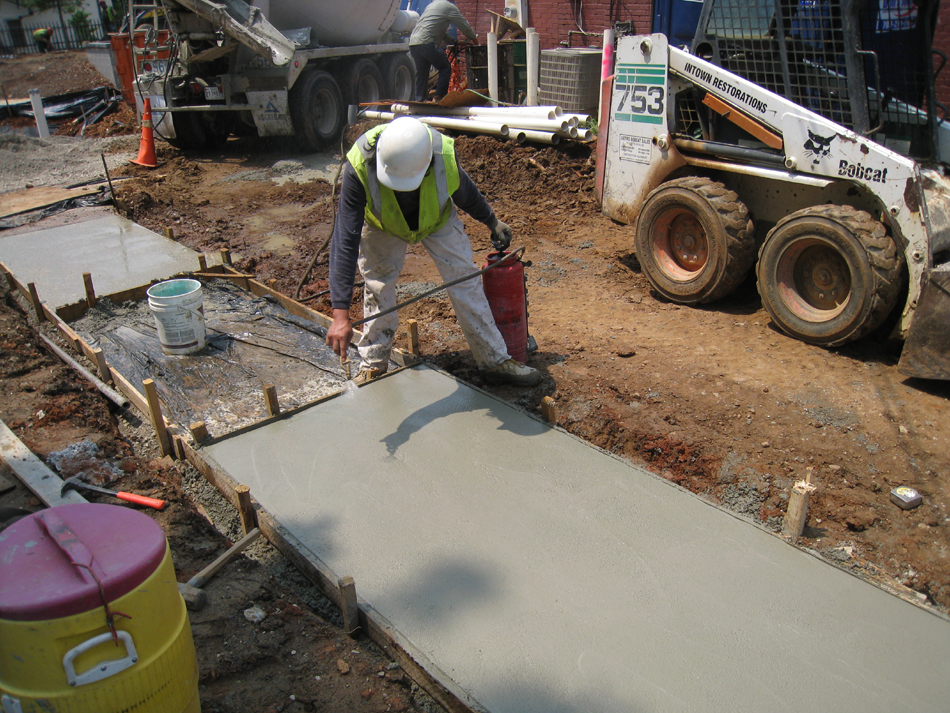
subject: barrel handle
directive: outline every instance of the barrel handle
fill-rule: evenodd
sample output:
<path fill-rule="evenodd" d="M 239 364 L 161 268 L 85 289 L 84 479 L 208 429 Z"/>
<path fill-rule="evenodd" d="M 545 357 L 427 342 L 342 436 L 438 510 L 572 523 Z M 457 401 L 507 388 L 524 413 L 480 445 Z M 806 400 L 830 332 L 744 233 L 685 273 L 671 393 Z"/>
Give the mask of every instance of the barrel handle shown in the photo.
<path fill-rule="evenodd" d="M 99 681 L 125 670 L 138 662 L 138 657 L 131 635 L 125 631 L 117 631 L 117 636 L 125 643 L 126 651 L 126 657 L 105 661 L 98 664 L 77 676 L 73 662 L 77 656 L 101 644 L 113 641 L 113 636 L 111 632 L 107 632 L 94 637 L 78 645 L 65 654 L 63 663 L 69 686 L 80 686 Z"/>

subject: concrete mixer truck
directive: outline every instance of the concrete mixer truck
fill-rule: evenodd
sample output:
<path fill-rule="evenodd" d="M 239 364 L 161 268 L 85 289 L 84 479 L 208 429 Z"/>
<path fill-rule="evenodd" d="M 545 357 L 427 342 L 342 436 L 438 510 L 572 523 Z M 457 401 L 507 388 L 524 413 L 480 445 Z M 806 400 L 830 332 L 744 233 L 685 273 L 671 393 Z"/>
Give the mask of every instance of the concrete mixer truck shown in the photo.
<path fill-rule="evenodd" d="M 259 0 L 253 7 L 240 0 L 157 0 L 157 4 L 137 5 L 132 1 L 130 17 L 147 19 L 135 23 L 138 40 L 133 45 L 137 102 L 150 98 L 157 133 L 179 148 L 207 149 L 222 144 L 229 135 L 295 136 L 303 150 L 316 151 L 337 140 L 345 123 L 347 105 L 383 99 L 410 100 L 415 72 L 406 42 L 418 16 L 399 9 L 399 0 L 274 0 Z"/>

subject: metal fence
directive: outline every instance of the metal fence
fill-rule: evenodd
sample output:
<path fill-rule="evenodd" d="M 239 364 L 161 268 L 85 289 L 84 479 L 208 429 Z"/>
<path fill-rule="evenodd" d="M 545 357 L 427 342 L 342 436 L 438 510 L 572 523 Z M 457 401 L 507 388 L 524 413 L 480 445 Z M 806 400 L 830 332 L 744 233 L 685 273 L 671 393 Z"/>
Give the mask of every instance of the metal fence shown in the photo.
<path fill-rule="evenodd" d="M 91 21 L 77 26 L 48 25 L 53 28 L 52 43 L 53 51 L 61 50 L 80 49 L 86 42 L 108 40 L 106 28 L 100 23 Z M 14 56 L 40 53 L 41 51 L 34 39 L 33 32 L 44 27 L 41 23 L 4 29 L 0 29 L 0 56 Z"/>

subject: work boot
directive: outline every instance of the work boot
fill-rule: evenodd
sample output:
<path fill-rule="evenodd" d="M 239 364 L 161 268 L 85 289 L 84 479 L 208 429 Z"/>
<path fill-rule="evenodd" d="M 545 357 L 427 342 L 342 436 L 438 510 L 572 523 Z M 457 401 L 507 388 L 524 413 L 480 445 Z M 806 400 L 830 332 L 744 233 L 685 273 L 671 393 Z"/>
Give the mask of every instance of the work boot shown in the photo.
<path fill-rule="evenodd" d="M 542 374 L 535 369 L 510 358 L 506 361 L 480 372 L 488 383 L 505 383 L 517 386 L 530 387 L 537 386 L 542 380 Z"/>
<path fill-rule="evenodd" d="M 359 386 L 369 382 L 381 376 L 386 373 L 387 369 L 385 366 L 377 369 L 365 368 L 360 370 L 353 380 L 356 385 Z"/>

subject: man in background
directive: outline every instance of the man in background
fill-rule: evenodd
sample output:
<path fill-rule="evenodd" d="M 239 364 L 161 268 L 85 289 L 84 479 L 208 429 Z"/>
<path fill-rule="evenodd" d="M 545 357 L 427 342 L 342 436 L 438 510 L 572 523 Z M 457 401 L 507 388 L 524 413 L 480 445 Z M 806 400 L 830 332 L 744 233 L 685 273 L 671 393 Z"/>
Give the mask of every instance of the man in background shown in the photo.
<path fill-rule="evenodd" d="M 41 28 L 33 32 L 33 36 L 37 47 L 41 53 L 47 53 L 53 51 L 52 38 L 54 29 L 50 27 L 45 28 Z"/>
<path fill-rule="evenodd" d="M 453 24 L 473 42 L 477 39 L 477 35 L 456 6 L 447 0 L 435 0 L 424 11 L 410 37 L 410 53 L 416 66 L 414 100 L 419 101 L 426 101 L 430 68 L 434 67 L 439 71 L 434 101 L 439 101 L 446 95 L 451 75 L 451 66 L 441 46 L 445 38 L 449 25 Z"/>

